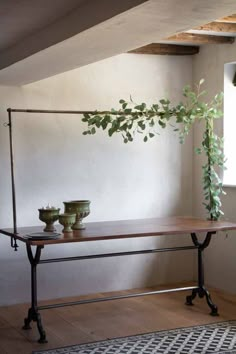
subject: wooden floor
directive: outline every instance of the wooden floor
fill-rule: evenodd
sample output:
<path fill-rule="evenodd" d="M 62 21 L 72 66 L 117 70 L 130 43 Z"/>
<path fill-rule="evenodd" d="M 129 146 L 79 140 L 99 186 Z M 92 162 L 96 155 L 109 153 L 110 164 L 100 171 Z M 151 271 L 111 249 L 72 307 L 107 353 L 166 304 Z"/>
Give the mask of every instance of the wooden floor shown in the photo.
<path fill-rule="evenodd" d="M 195 300 L 195 306 L 190 307 L 184 305 L 185 292 L 149 296 L 76 306 L 42 311 L 42 317 L 49 342 L 48 344 L 41 344 L 37 343 L 38 335 L 35 323 L 32 330 L 26 331 L 21 329 L 24 317 L 27 311 L 28 305 L 24 304 L 0 308 L 0 354 L 31 354 L 33 350 L 40 350 L 106 339 L 111 338 L 180 327 L 211 323 L 231 319 L 236 319 L 236 295 L 231 295 L 211 289 L 211 293 L 214 301 L 219 307 L 220 317 L 215 317 L 209 316 L 209 309 L 204 299 L 199 299 Z M 103 294 L 97 294 L 97 296 L 103 296 Z M 75 298 L 70 298 L 71 302 Z M 129 293 L 124 291 L 120 293 Z"/>

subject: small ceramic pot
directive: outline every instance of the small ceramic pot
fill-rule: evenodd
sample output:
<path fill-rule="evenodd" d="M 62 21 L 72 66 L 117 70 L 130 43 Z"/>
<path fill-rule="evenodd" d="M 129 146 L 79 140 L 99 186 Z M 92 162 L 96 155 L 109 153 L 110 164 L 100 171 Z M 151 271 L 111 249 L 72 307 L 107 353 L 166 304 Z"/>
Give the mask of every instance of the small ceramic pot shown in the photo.
<path fill-rule="evenodd" d="M 85 229 L 85 227 L 83 223 L 82 222 L 83 218 L 84 218 L 89 215 L 90 211 L 90 201 L 88 200 L 76 200 L 72 201 L 64 202 L 65 208 L 65 213 L 75 213 L 76 215 L 76 221 L 72 227 L 73 230 L 78 230 Z"/>
<path fill-rule="evenodd" d="M 56 230 L 53 224 L 54 224 L 54 222 L 58 220 L 59 216 L 59 213 L 60 209 L 54 208 L 42 208 L 37 210 L 39 210 L 39 219 L 44 222 L 46 223 L 46 227 L 44 229 L 45 232 L 52 232 L 56 231 Z"/>
<path fill-rule="evenodd" d="M 71 227 L 76 221 L 76 214 L 63 213 L 65 214 L 59 214 L 59 223 L 64 226 L 63 230 L 61 231 L 64 233 L 68 232 L 72 232 L 72 228 Z"/>

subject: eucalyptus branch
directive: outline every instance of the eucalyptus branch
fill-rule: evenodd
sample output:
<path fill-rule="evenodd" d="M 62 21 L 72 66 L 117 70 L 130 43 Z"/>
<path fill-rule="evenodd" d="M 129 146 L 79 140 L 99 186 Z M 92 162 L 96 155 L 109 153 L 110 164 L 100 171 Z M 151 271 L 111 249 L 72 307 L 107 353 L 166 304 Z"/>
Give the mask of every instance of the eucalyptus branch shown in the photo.
<path fill-rule="evenodd" d="M 201 80 L 196 88 L 196 92 L 191 90 L 190 86 L 185 86 L 183 90 L 184 103 L 182 102 L 173 107 L 168 99 L 161 99 L 157 102 L 147 107 L 146 103 L 135 104 L 131 98 L 129 102 L 122 99 L 119 102 L 121 107 L 117 110 L 113 109 L 107 112 L 91 112 L 84 114 L 82 121 L 87 124 L 87 129 L 82 133 L 85 135 L 91 135 L 96 134 L 97 129 L 107 130 L 109 137 L 116 133 L 121 133 L 124 143 L 132 142 L 137 134 L 142 134 L 144 142 L 160 134 L 160 130 L 169 126 L 179 134 L 180 143 L 184 143 L 186 137 L 189 133 L 195 121 L 205 121 L 205 130 L 203 135 L 202 146 L 196 149 L 197 154 L 205 153 L 207 160 L 206 164 L 202 166 L 203 172 L 203 182 L 204 196 L 205 200 L 204 204 L 209 215 L 210 219 L 217 220 L 222 215 L 220 195 L 223 194 L 222 183 L 216 171 L 219 168 L 224 168 L 225 158 L 223 152 L 223 139 L 217 136 L 214 132 L 214 119 L 221 118 L 222 114 L 221 109 L 223 94 L 216 95 L 210 103 L 205 103 L 200 99 L 207 93 L 201 90 L 201 86 L 205 80 Z"/>
<path fill-rule="evenodd" d="M 165 128 L 174 112 L 170 107 L 170 101 L 161 99 L 158 104 L 154 104 L 149 107 L 144 103 L 135 106 L 132 101 L 130 103 L 122 99 L 119 102 L 122 108 L 117 110 L 112 109 L 111 111 L 104 114 L 98 114 L 97 112 L 86 114 L 84 114 L 82 121 L 88 124 L 88 129 L 82 133 L 85 135 L 95 134 L 97 129 L 102 128 L 103 130 L 107 130 L 110 137 L 115 133 L 121 133 L 124 141 L 126 143 L 133 141 L 134 137 L 137 133 L 145 135 L 143 139 L 146 143 L 148 139 L 160 134 L 158 128 Z"/>

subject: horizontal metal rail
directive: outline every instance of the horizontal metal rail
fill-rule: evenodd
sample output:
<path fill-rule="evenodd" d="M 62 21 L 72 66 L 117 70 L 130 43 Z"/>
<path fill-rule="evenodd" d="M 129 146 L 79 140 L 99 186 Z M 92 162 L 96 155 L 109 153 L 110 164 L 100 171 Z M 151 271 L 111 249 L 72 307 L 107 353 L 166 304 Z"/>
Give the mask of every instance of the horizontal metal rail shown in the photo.
<path fill-rule="evenodd" d="M 199 248 L 196 246 L 183 246 L 181 247 L 163 248 L 157 249 L 145 250 L 135 251 L 121 252 L 113 253 L 99 254 L 82 256 L 70 257 L 61 258 L 49 259 L 43 259 L 39 261 L 39 264 L 53 263 L 71 261 L 80 260 L 84 260 L 100 258 L 104 258 L 122 256 L 134 255 L 145 254 L 155 253 L 162 252 L 181 251 L 186 250 L 191 250 Z"/>
<path fill-rule="evenodd" d="M 11 112 L 28 113 L 48 113 L 65 114 L 84 114 L 86 113 L 91 114 L 93 113 L 102 114 L 111 113 L 108 111 L 94 111 L 76 110 L 52 110 L 34 109 L 12 109 L 10 108 L 6 111 Z"/>
<path fill-rule="evenodd" d="M 8 108 L 7 111 L 9 112 L 28 113 L 45 113 L 64 114 L 98 114 L 98 115 L 102 114 L 123 115 L 131 115 L 136 113 L 132 112 L 128 114 L 123 111 L 115 112 L 117 111 L 111 112 L 113 111 L 102 111 L 92 110 L 94 111 L 86 110 L 53 110 L 33 109 L 14 109 Z"/>
<path fill-rule="evenodd" d="M 130 298 L 135 297 L 139 297 L 143 296 L 160 294 L 174 292 L 183 291 L 187 291 L 199 288 L 195 286 L 193 287 L 189 287 L 177 288 L 161 290 L 154 291 L 148 292 L 136 293 L 124 295 L 120 295 L 108 297 L 100 298 L 89 299 L 71 302 L 61 303 L 48 305 L 40 306 L 37 307 L 38 310 L 44 310 L 53 308 L 57 308 L 69 306 L 79 305 L 93 303 L 98 302 L 102 302 L 114 300 Z"/>
<path fill-rule="evenodd" d="M 7 109 L 8 113 L 14 112 L 23 113 L 40 113 L 45 114 L 49 113 L 56 114 L 82 114 L 80 115 L 86 114 L 99 115 L 103 115 L 107 114 L 116 116 L 127 116 L 139 114 L 144 114 L 140 111 L 127 113 L 127 112 L 121 110 L 117 111 L 102 111 L 92 110 L 94 111 L 88 110 L 54 110 L 34 109 L 15 109 L 9 108 Z M 151 110 L 149 111 L 153 113 Z"/>

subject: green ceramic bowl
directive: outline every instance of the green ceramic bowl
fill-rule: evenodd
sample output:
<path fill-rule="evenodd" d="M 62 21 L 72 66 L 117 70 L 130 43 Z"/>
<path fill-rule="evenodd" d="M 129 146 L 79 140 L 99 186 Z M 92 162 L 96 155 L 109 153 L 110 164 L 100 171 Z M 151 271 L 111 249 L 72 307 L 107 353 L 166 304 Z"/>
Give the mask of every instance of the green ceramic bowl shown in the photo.
<path fill-rule="evenodd" d="M 44 222 L 46 223 L 46 227 L 44 229 L 45 232 L 53 232 L 56 230 L 53 224 L 54 224 L 54 222 L 58 220 L 59 216 L 60 209 L 58 208 L 44 208 L 46 209 L 40 208 L 42 209 L 38 209 L 39 213 L 39 219 Z"/>
<path fill-rule="evenodd" d="M 71 232 L 72 230 L 71 226 L 76 223 L 76 214 L 63 213 L 65 214 L 59 214 L 59 223 L 64 226 L 62 232 Z"/>
<path fill-rule="evenodd" d="M 71 201 L 63 202 L 65 207 L 65 213 L 69 213 L 76 214 L 76 222 L 73 224 L 72 229 L 74 230 L 78 230 L 85 229 L 85 227 L 83 223 L 82 222 L 83 218 L 84 218 L 89 215 L 90 211 L 90 203 L 92 203 L 88 200 L 75 200 Z"/>

